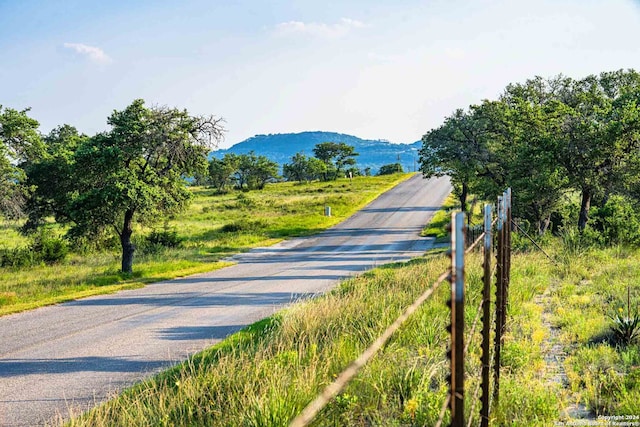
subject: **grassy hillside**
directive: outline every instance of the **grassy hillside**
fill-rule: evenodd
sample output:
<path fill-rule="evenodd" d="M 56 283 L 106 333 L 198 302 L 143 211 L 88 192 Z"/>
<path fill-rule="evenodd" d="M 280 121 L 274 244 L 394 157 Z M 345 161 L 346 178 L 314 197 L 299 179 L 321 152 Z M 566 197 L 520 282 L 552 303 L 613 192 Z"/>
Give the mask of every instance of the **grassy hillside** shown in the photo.
<path fill-rule="evenodd" d="M 149 425 L 284 426 L 328 383 L 384 330 L 447 266 L 449 259 L 436 251 L 410 263 L 386 266 L 346 281 L 326 296 L 294 306 L 239 332 L 222 343 L 163 374 L 139 385 L 69 424 L 75 426 Z M 640 415 L 640 350 L 636 342 L 628 345 L 616 338 L 613 315 L 626 307 L 627 288 L 636 308 L 640 291 L 640 250 L 617 247 L 598 249 L 576 246 L 569 240 L 555 239 L 544 247 L 552 254 L 553 262 L 517 236 L 514 244 L 520 249 L 513 257 L 509 310 L 503 357 L 500 400 L 493 412 L 492 425 L 531 426 L 553 426 L 570 418 L 579 404 L 590 411 L 592 419 L 599 415 L 624 417 Z M 450 294 L 446 282 L 338 397 L 315 419 L 314 426 L 358 425 L 415 426 L 434 425 L 446 394 L 446 364 L 448 310 L 443 303 Z M 480 253 L 469 255 L 466 319 L 474 319 L 481 291 Z M 479 374 L 479 336 L 473 336 L 467 360 L 467 412 Z"/>
<path fill-rule="evenodd" d="M 213 190 L 201 187 L 193 189 L 195 197 L 187 211 L 156 225 L 155 231 L 175 231 L 182 244 L 177 248 L 169 248 L 154 244 L 145 238 L 153 229 L 148 227 L 138 227 L 133 236 L 137 247 L 133 275 L 122 275 L 119 271 L 120 254 L 117 240 L 112 242 L 113 250 L 98 252 L 72 252 L 65 262 L 54 265 L 38 265 L 25 268 L 0 268 L 0 315 L 96 294 L 107 293 L 122 289 L 141 286 L 148 283 L 216 269 L 228 264 L 223 261 L 225 257 L 258 246 L 271 244 L 287 237 L 312 234 L 338 223 L 399 182 L 408 178 L 409 174 L 374 177 L 361 177 L 324 183 L 316 182 L 308 184 L 284 183 L 269 185 L 262 191 L 248 192 L 233 192 L 217 196 Z M 18 223 L 1 223 L 0 248 L 24 247 L 30 242 L 18 233 Z M 324 208 L 328 204 L 332 209 L 332 217 L 324 217 Z M 61 231 L 54 227 L 54 233 Z"/>

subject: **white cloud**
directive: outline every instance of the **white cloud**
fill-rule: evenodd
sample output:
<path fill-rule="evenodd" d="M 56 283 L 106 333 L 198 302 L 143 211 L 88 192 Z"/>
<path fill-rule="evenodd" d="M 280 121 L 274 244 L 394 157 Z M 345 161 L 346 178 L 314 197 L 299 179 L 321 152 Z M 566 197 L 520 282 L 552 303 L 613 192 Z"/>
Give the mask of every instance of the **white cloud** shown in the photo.
<path fill-rule="evenodd" d="M 311 22 L 307 23 L 299 21 L 294 21 L 284 22 L 276 25 L 275 29 L 277 34 L 282 35 L 302 34 L 324 38 L 340 38 L 345 36 L 354 29 L 365 28 L 365 24 L 360 21 L 348 18 L 341 18 L 340 22 L 333 24 Z"/>
<path fill-rule="evenodd" d="M 86 55 L 90 60 L 94 62 L 103 64 L 110 63 L 112 60 L 103 50 L 97 47 L 87 45 L 79 43 L 64 43 L 64 47 L 73 50 L 77 53 L 81 55 Z"/>

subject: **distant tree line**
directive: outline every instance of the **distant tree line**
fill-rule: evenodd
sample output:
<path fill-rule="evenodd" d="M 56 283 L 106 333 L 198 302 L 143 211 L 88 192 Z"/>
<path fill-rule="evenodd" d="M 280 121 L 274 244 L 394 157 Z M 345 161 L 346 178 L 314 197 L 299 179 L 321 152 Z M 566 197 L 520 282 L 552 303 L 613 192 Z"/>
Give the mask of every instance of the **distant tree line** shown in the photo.
<path fill-rule="evenodd" d="M 337 179 L 339 177 L 359 175 L 359 171 L 355 166 L 356 162 L 355 158 L 358 154 L 354 147 L 341 142 L 324 142 L 316 145 L 313 149 L 314 157 L 308 157 L 302 153 L 298 153 L 293 156 L 290 163 L 283 165 L 283 173 L 285 178 L 289 180 L 301 181 L 310 181 L 314 180 L 329 181 Z"/>
<path fill-rule="evenodd" d="M 358 155 L 353 147 L 344 143 L 324 142 L 316 145 L 313 150 L 316 157 L 309 157 L 301 152 L 297 153 L 291 158 L 291 162 L 282 165 L 282 177 L 278 176 L 279 164 L 262 155 L 257 155 L 252 151 L 247 154 L 239 154 L 227 153 L 220 159 L 214 158 L 209 161 L 208 175 L 198 179 L 198 184 L 209 184 L 222 193 L 233 188 L 243 190 L 249 190 L 262 189 L 268 182 L 277 180 L 281 178 L 288 181 L 310 182 L 316 180 L 327 181 L 334 180 L 341 176 L 357 175 L 361 174 L 354 166 L 356 162 L 354 157 Z"/>
<path fill-rule="evenodd" d="M 307 182 L 315 180 L 326 181 L 331 181 L 340 177 L 359 176 L 367 176 L 371 175 L 371 168 L 368 167 L 361 170 L 356 167 L 356 161 L 355 157 L 359 155 L 355 150 L 355 147 L 343 143 L 329 142 L 325 142 L 316 145 L 313 150 L 314 157 L 309 157 L 301 152 L 297 153 L 291 158 L 291 162 L 283 165 L 283 177 L 290 181 Z M 398 163 L 393 164 L 383 165 L 379 170 L 378 175 L 383 175 L 403 172 L 403 167 Z"/>
<path fill-rule="evenodd" d="M 621 70 L 593 75 L 577 80 L 562 75 L 547 79 L 537 77 L 522 83 L 509 84 L 499 98 L 457 110 L 447 118 L 441 126 L 426 133 L 422 139 L 423 145 L 420 151 L 420 168 L 425 176 L 446 175 L 450 177 L 463 210 L 467 210 L 469 193 L 491 201 L 507 187 L 512 187 L 514 196 L 514 213 L 531 224 L 538 232 L 543 233 L 551 226 L 560 226 L 574 220 L 580 233 L 585 232 L 592 208 L 596 207 L 599 221 L 592 226 L 605 233 L 612 219 L 604 217 L 606 211 L 637 216 L 640 192 L 640 75 L 634 70 Z M 572 194 L 579 195 L 575 204 L 566 204 Z"/>

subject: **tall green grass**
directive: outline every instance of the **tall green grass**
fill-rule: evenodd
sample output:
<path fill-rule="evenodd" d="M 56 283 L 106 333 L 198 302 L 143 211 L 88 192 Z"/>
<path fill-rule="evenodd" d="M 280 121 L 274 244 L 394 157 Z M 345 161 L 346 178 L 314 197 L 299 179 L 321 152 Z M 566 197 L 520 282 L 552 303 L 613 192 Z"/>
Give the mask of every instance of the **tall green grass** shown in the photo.
<path fill-rule="evenodd" d="M 255 325 L 152 380 L 140 384 L 118 398 L 73 421 L 69 425 L 153 425 L 264 426 L 285 425 L 380 333 L 445 267 L 445 258 L 415 260 L 403 269 L 396 265 L 381 268 L 345 282 L 324 297 L 301 303 Z M 428 424 L 435 419 L 430 407 L 439 406 L 445 394 L 444 379 L 443 347 L 446 337 L 443 303 L 447 296 L 443 287 L 434 300 L 412 319 L 409 327 L 391 341 L 380 356 L 319 416 L 316 425 L 359 425 L 363 423 L 386 424 L 385 420 L 397 419 L 397 423 L 414 421 Z M 415 409 L 411 406 L 414 401 L 419 403 Z"/>

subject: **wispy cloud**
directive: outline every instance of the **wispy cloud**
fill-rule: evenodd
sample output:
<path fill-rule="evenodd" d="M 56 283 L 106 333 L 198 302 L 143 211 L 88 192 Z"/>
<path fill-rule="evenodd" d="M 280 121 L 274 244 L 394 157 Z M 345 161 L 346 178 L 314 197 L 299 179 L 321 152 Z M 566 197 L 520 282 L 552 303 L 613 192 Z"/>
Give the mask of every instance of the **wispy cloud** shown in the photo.
<path fill-rule="evenodd" d="M 79 43 L 64 43 L 63 47 L 74 50 L 78 54 L 86 56 L 92 61 L 97 63 L 104 64 L 112 62 L 112 59 L 100 48 Z"/>
<path fill-rule="evenodd" d="M 277 34 L 282 35 L 303 34 L 323 38 L 330 38 L 334 39 L 343 37 L 353 30 L 365 27 L 365 24 L 360 21 L 348 18 L 342 18 L 338 23 L 330 24 L 323 23 L 294 21 L 284 22 L 276 25 L 275 30 Z"/>

